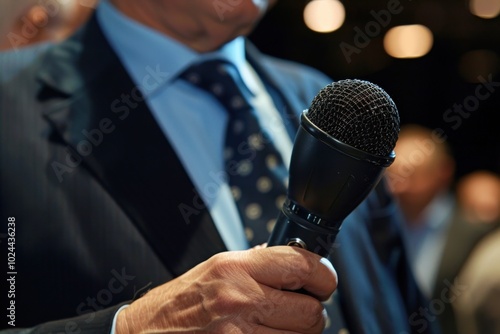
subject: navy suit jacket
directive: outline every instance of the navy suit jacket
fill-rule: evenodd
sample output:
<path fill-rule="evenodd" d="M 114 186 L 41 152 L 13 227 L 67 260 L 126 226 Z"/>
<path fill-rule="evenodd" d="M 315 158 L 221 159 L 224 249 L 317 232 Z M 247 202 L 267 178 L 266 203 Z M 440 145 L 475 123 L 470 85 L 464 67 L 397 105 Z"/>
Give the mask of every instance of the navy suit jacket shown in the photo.
<path fill-rule="evenodd" d="M 83 331 L 108 333 L 117 305 L 139 297 L 148 290 L 181 274 L 215 254 L 226 250 L 209 213 L 171 146 L 156 123 L 138 90 L 102 34 L 96 20 L 92 18 L 74 37 L 51 48 L 35 61 L 3 84 L 0 93 L 0 208 L 2 221 L 16 217 L 16 327 L 40 325 L 29 330 L 35 332 Z M 395 217 L 397 212 L 383 187 L 376 191 L 347 218 L 332 256 L 340 281 L 337 297 L 344 319 L 333 319 L 334 325 L 346 323 L 352 333 L 381 333 L 428 332 L 433 323 L 417 323 L 412 327 L 412 315 L 422 303 L 412 278 L 408 274 Z M 298 125 L 296 115 L 308 107 L 312 99 L 329 79 L 309 68 L 263 55 L 248 44 L 247 57 L 264 81 L 293 136 Z"/>

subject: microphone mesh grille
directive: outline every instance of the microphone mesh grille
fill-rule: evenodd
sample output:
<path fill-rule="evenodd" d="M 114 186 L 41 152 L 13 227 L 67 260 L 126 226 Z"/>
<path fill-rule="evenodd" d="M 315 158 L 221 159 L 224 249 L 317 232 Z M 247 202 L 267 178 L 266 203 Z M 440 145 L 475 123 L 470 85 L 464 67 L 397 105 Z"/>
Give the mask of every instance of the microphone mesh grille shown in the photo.
<path fill-rule="evenodd" d="M 398 138 L 400 122 L 396 105 L 388 94 L 378 86 L 370 82 L 356 79 L 348 79 L 335 82 L 324 87 L 313 100 L 307 114 L 308 119 L 319 128 L 337 140 L 365 152 L 380 156 L 388 156 L 394 148 Z"/>

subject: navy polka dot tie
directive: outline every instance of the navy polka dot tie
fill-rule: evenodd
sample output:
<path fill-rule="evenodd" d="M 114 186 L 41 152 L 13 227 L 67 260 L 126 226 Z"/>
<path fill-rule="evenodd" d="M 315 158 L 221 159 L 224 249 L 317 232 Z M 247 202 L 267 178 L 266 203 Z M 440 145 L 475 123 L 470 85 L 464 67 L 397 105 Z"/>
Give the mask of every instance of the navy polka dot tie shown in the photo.
<path fill-rule="evenodd" d="M 286 195 L 287 169 L 284 165 L 281 156 L 272 143 L 268 134 L 263 131 L 253 109 L 239 88 L 236 82 L 239 78 L 236 68 L 228 62 L 219 60 L 210 60 L 190 67 L 180 77 L 210 93 L 228 110 L 229 120 L 226 132 L 226 146 L 224 152 L 225 165 L 229 185 L 240 215 L 245 226 L 245 231 L 251 246 L 262 244 L 268 240 L 269 234 L 273 227 L 277 216 Z"/>
<path fill-rule="evenodd" d="M 245 227 L 246 234 L 251 246 L 259 245 L 267 241 L 279 211 L 285 199 L 288 170 L 284 165 L 281 156 L 272 143 L 269 137 L 261 127 L 253 109 L 238 87 L 236 81 L 239 77 L 235 67 L 230 63 L 219 60 L 211 60 L 192 66 L 180 76 L 184 79 L 214 95 L 230 114 L 226 132 L 226 144 L 224 156 L 228 182 L 231 188 L 234 199 Z M 327 328 L 324 333 L 348 333 L 345 329 L 335 296 L 324 304 L 329 316 L 336 321 L 327 320 Z"/>

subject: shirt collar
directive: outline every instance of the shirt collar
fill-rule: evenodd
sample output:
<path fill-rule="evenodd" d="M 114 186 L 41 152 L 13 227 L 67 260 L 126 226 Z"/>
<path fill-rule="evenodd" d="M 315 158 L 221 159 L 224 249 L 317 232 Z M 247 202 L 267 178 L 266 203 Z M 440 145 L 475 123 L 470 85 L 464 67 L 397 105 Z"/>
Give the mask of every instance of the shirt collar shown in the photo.
<path fill-rule="evenodd" d="M 255 84 L 248 74 L 248 66 L 245 56 L 245 41 L 243 37 L 239 37 L 226 44 L 219 50 L 208 53 L 198 53 L 175 40 L 124 15 L 107 0 L 101 1 L 97 9 L 97 19 L 107 39 L 136 84 L 145 96 L 150 96 L 173 81 L 181 72 L 194 63 L 215 58 L 227 60 L 234 64 L 242 78 L 242 81 L 248 90 L 253 93 Z"/>

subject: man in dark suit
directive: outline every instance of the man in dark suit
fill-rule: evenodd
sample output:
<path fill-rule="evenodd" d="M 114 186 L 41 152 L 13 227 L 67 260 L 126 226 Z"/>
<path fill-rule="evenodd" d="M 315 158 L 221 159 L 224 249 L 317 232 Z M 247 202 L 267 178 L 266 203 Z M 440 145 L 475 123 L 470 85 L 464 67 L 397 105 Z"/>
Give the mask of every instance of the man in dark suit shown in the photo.
<path fill-rule="evenodd" d="M 0 207 L 2 219 L 14 218 L 16 243 L 15 326 L 35 326 L 33 332 L 178 332 L 195 331 L 220 333 L 279 332 L 320 333 L 325 325 L 337 331 L 345 325 L 353 333 L 380 333 L 431 332 L 434 325 L 419 314 L 420 295 L 408 272 L 395 217 L 396 209 L 384 188 L 380 187 L 347 218 L 332 258 L 340 277 L 339 294 L 332 300 L 337 310 L 328 324 L 321 304 L 337 286 L 337 275 L 328 261 L 314 254 L 291 247 L 275 247 L 238 251 L 249 247 L 226 181 L 218 173 L 223 154 L 221 138 L 227 118 L 225 109 L 207 93 L 179 78 L 182 72 L 193 63 L 215 56 L 229 60 L 238 70 L 254 106 L 265 106 L 267 123 L 274 123 L 273 137 L 286 161 L 298 122 L 296 116 L 309 105 L 315 94 L 331 80 L 310 68 L 264 56 L 244 39 L 265 10 L 266 1 L 147 1 L 117 0 L 102 3 L 94 17 L 74 37 L 52 48 L 1 87 Z M 303 287 L 310 295 L 290 292 Z M 276 201 L 263 194 L 262 201 Z"/>

